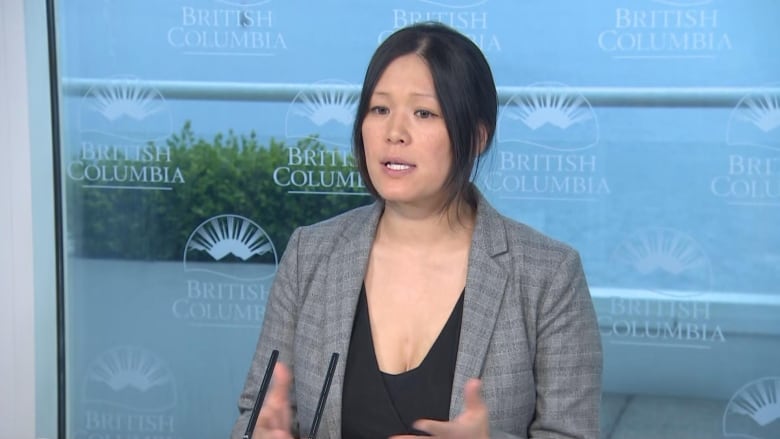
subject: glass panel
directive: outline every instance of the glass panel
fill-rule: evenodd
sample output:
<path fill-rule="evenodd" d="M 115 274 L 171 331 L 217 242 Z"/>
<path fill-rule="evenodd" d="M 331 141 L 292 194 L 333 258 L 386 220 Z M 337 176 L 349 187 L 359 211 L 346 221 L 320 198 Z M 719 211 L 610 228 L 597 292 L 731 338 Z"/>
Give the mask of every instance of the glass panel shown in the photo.
<path fill-rule="evenodd" d="M 745 437 L 767 439 L 780 436 L 780 339 L 780 233 L 780 57 L 779 3 L 771 0 L 640 0 L 515 2 L 498 0 L 292 1 L 257 0 L 85 1 L 56 1 L 61 103 L 63 188 L 65 203 L 68 438 L 128 437 L 226 437 L 236 415 L 235 407 L 259 330 L 270 283 L 292 229 L 370 201 L 348 153 L 357 92 L 372 50 L 391 30 L 420 20 L 438 20 L 462 30 L 481 46 L 493 67 L 502 102 L 496 141 L 476 181 L 488 199 L 505 214 L 568 243 L 580 250 L 599 318 L 605 351 L 602 428 L 605 439 Z"/>

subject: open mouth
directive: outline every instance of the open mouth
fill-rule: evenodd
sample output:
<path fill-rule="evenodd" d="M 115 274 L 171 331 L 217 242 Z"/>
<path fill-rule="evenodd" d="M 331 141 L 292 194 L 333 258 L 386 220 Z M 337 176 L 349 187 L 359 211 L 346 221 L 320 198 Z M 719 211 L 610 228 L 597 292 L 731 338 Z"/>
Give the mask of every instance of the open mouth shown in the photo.
<path fill-rule="evenodd" d="M 385 161 L 384 166 L 391 170 L 397 171 L 401 171 L 409 169 L 413 167 L 412 165 L 404 163 L 392 162 L 386 162 Z"/>

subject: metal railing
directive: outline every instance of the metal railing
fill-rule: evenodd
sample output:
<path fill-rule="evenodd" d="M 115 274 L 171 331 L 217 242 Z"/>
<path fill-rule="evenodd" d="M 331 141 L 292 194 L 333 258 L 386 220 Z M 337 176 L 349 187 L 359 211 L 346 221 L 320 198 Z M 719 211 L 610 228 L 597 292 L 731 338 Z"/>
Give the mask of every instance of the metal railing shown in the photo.
<path fill-rule="evenodd" d="M 780 87 L 654 87 L 574 87 L 562 86 L 530 87 L 498 86 L 498 92 L 500 104 L 508 102 L 511 98 L 536 95 L 561 96 L 581 95 L 594 107 L 734 107 L 744 96 L 775 96 L 775 102 L 780 94 Z M 63 78 L 61 84 L 64 95 L 85 96 L 91 88 L 114 87 L 122 83 L 157 90 L 165 99 L 291 102 L 302 93 L 311 94 L 334 93 L 357 97 L 361 85 L 332 84 L 221 82 L 203 81 L 135 80 L 90 78 Z"/>

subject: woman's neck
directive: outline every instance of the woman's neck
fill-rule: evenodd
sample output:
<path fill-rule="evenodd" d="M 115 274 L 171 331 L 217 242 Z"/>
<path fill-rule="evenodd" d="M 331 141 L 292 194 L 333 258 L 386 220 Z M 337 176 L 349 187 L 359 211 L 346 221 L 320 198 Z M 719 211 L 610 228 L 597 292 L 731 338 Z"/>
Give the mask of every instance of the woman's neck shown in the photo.
<path fill-rule="evenodd" d="M 418 208 L 387 203 L 378 224 L 376 241 L 411 247 L 447 246 L 470 242 L 475 220 L 475 211 L 466 203 L 453 202 L 449 208 L 442 212 L 440 209 Z"/>

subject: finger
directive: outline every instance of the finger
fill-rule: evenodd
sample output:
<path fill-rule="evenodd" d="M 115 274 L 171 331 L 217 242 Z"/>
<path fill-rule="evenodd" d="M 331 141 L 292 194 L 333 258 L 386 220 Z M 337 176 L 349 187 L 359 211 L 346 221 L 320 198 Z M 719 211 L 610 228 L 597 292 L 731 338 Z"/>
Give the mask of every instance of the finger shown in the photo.
<path fill-rule="evenodd" d="M 276 363 L 275 372 L 279 394 L 281 409 L 281 413 L 280 420 L 285 431 L 289 431 L 292 424 L 292 412 L 290 404 L 290 393 L 292 385 L 292 375 L 288 367 L 282 363 Z"/>
<path fill-rule="evenodd" d="M 274 370 L 270 387 L 265 401 L 259 414 L 257 423 L 257 427 L 265 430 L 276 429 L 284 430 L 288 431 L 291 424 L 291 412 L 289 398 L 289 394 L 292 383 L 292 377 L 288 368 L 281 363 L 277 363 Z"/>
<path fill-rule="evenodd" d="M 486 410 L 486 405 L 481 394 L 481 380 L 475 378 L 471 378 L 464 384 L 464 412 L 480 412 Z"/>
<path fill-rule="evenodd" d="M 285 416 L 283 412 L 283 408 L 270 404 L 261 409 L 256 425 L 256 431 L 259 430 L 265 431 L 269 430 L 284 429 L 286 425 L 285 422 Z"/>
<path fill-rule="evenodd" d="M 277 363 L 274 370 L 269 391 L 269 397 L 287 400 L 289 399 L 289 394 L 292 383 L 292 376 L 288 368 L 282 363 Z"/>
<path fill-rule="evenodd" d="M 273 408 L 268 409 L 263 411 L 258 419 L 253 437 L 253 439 L 259 439 L 286 438 L 290 437 L 290 426 L 284 419 L 284 415 L 280 410 Z"/>
<path fill-rule="evenodd" d="M 414 422 L 413 427 L 418 430 L 425 432 L 433 436 L 447 436 L 455 431 L 456 425 L 451 422 L 430 420 L 428 419 L 422 419 Z"/>
<path fill-rule="evenodd" d="M 292 434 L 288 431 L 276 429 L 274 430 L 255 430 L 252 439 L 292 439 Z"/>

